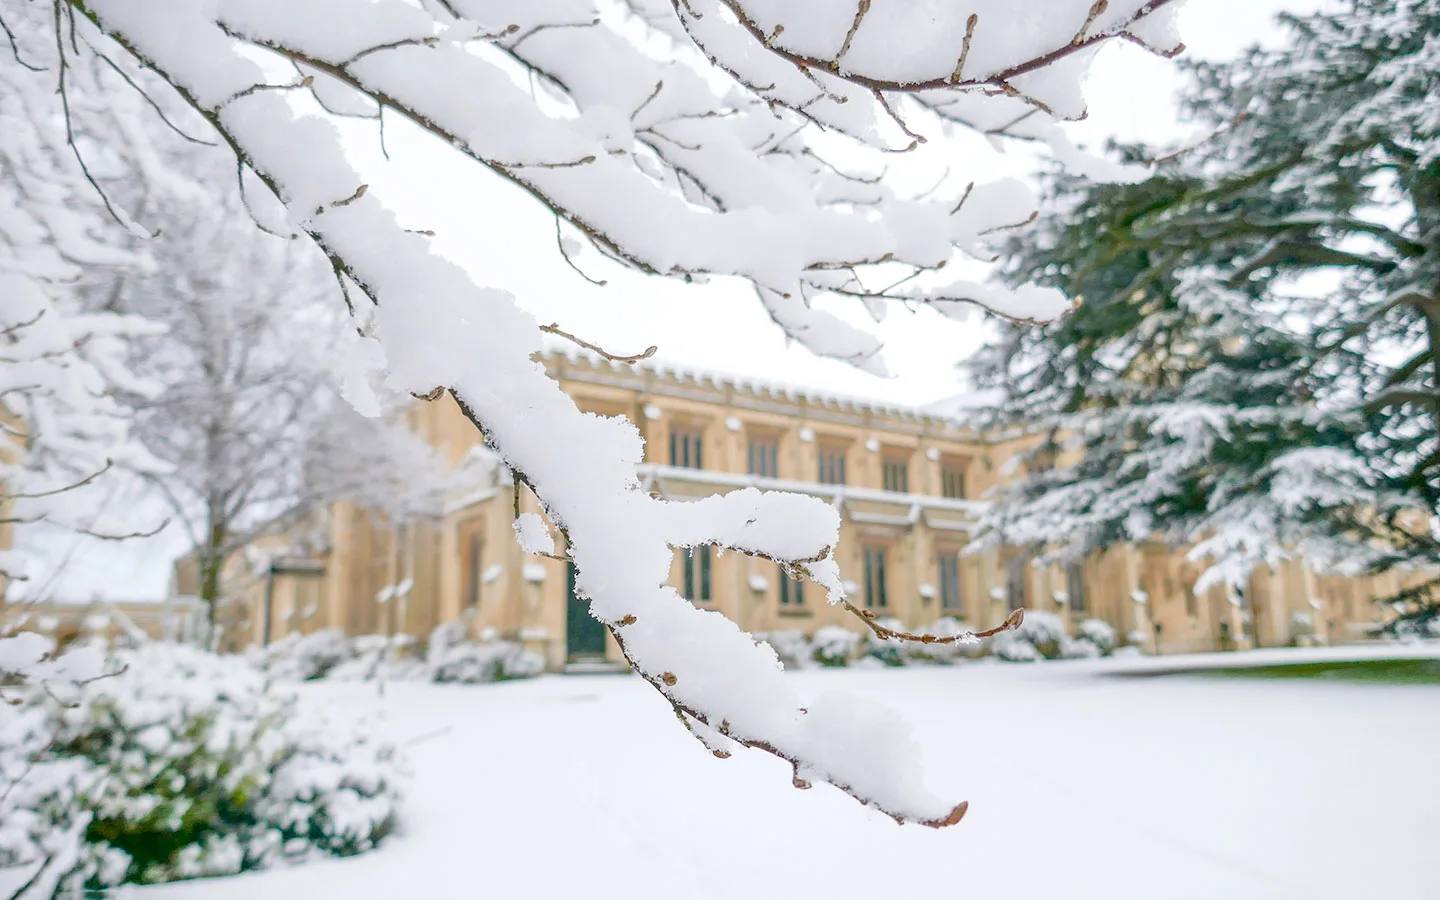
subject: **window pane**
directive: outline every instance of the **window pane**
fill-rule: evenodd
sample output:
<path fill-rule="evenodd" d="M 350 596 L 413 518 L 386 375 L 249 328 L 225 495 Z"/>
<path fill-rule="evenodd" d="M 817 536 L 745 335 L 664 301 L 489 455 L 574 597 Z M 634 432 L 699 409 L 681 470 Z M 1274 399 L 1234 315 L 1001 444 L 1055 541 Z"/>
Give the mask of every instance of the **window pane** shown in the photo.
<path fill-rule="evenodd" d="M 863 550 L 865 589 L 865 603 L 868 608 L 883 608 L 888 606 L 885 578 L 885 550 L 877 547 L 867 547 Z"/>
<path fill-rule="evenodd" d="M 798 606 L 804 603 L 803 595 L 804 583 L 793 579 L 788 575 L 783 567 L 777 567 L 777 576 L 779 580 L 779 601 L 782 606 Z"/>
<path fill-rule="evenodd" d="M 481 582 L 483 574 L 481 567 L 482 561 L 482 549 L 481 538 L 478 532 L 472 532 L 469 541 L 468 554 L 467 591 L 466 598 L 467 606 L 474 608 L 479 606 L 480 600 Z"/>
<path fill-rule="evenodd" d="M 1082 565 L 1078 563 L 1072 563 L 1067 566 L 1067 592 L 1069 596 L 1069 607 L 1072 612 L 1081 613 L 1086 610 L 1086 599 Z"/>
<path fill-rule="evenodd" d="M 890 606 L 890 599 L 886 594 L 886 552 L 882 550 L 876 550 L 876 596 L 881 599 L 876 606 Z"/>
<path fill-rule="evenodd" d="M 942 551 L 939 557 L 938 564 L 940 575 L 942 608 L 946 610 L 955 610 L 961 607 L 960 597 L 959 566 L 958 555 L 953 551 Z"/>
<path fill-rule="evenodd" d="M 682 562 L 684 573 L 683 584 L 683 595 L 688 599 L 695 600 L 695 582 L 693 566 L 693 551 L 688 551 Z"/>

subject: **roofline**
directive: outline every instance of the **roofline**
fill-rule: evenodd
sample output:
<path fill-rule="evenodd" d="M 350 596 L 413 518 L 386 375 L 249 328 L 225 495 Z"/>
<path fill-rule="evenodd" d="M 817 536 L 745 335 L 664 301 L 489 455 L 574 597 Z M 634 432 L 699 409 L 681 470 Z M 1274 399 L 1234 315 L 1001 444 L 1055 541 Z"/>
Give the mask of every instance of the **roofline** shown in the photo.
<path fill-rule="evenodd" d="M 876 399 L 829 392 L 814 388 L 785 384 L 764 379 L 697 368 L 653 358 L 630 363 L 611 360 L 593 351 L 570 344 L 557 343 L 540 351 L 540 357 L 547 362 L 563 360 L 569 364 L 584 363 L 594 370 L 627 371 L 637 375 L 644 373 L 681 385 L 689 382 L 697 386 L 710 385 L 719 390 L 728 390 L 762 399 L 766 398 L 801 401 L 842 412 L 877 415 L 919 423 L 964 428 L 973 428 L 965 418 L 937 414 L 919 406 L 890 403 Z"/>

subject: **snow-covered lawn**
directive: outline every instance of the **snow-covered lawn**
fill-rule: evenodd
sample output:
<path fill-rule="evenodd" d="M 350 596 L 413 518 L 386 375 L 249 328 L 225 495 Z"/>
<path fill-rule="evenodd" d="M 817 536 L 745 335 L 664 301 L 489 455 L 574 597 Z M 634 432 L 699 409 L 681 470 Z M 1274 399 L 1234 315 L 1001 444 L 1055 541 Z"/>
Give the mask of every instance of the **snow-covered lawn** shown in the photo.
<path fill-rule="evenodd" d="M 802 672 L 791 676 L 806 695 L 832 690 L 865 694 L 898 708 L 913 722 L 934 785 L 973 804 L 964 822 L 944 832 L 897 824 L 825 786 L 795 791 L 787 767 L 758 752 L 717 761 L 681 728 L 654 691 L 632 676 L 572 676 L 480 687 L 391 684 L 380 699 L 373 685 L 333 684 L 306 689 L 329 702 L 381 706 L 397 733 L 411 738 L 415 772 L 406 833 L 373 854 L 263 874 L 146 889 L 145 898 L 316 900 L 324 898 L 596 898 L 674 900 L 750 897 L 838 899 L 907 896 L 1152 900 L 1258 898 L 1432 900 L 1440 895 L 1440 687 L 1226 680 L 1209 677 L 1117 678 L 1098 674 L 1126 663 L 1110 662 Z"/>

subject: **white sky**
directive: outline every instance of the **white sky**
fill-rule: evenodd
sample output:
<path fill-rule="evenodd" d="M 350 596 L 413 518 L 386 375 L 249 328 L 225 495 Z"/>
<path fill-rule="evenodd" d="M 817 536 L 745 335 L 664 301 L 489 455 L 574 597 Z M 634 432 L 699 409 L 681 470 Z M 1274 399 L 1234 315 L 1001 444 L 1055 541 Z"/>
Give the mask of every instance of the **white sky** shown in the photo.
<path fill-rule="evenodd" d="M 885 359 L 894 377 L 883 380 L 790 346 L 743 285 L 723 278 L 703 287 L 628 272 L 588 248 L 576 260 L 592 277 L 607 279 L 607 287 L 592 286 L 569 268 L 558 254 L 553 216 L 529 196 L 395 117 L 387 119 L 388 163 L 381 157 L 372 122 L 350 124 L 356 161 L 376 195 L 392 205 L 408 227 L 435 231 L 434 247 L 468 269 L 480 283 L 509 290 L 542 324 L 551 322 L 616 352 L 632 353 L 655 343 L 661 359 L 691 366 L 919 406 L 958 392 L 956 365 L 979 345 L 987 326 L 981 316 L 959 323 L 925 310 L 914 314 L 897 306 L 875 330 L 886 344 Z M 1174 65 L 1129 43 L 1114 41 L 1100 51 L 1086 86 L 1089 119 L 1067 126 L 1076 142 L 1096 149 L 1107 139 L 1175 141 L 1187 132 L 1175 117 L 1174 93 L 1180 81 Z M 58 597 L 78 600 L 101 594 L 119 598 L 161 597 L 168 588 L 170 558 L 186 548 L 182 539 L 166 535 L 116 546 L 86 540 L 76 553 L 70 538 L 45 543 L 73 561 L 54 585 Z M 1282 37 L 1271 23 L 1277 10 L 1307 11 L 1321 6 L 1320 0 L 1188 0 L 1179 23 L 1190 57 L 1224 60 L 1254 41 L 1271 42 Z M 958 184 L 1028 174 L 1035 161 L 1023 150 L 1000 155 L 976 138 L 947 151 L 967 159 L 943 159 L 937 149 L 908 163 L 928 187 L 948 163 Z M 866 321 L 858 306 L 845 305 L 833 311 Z"/>

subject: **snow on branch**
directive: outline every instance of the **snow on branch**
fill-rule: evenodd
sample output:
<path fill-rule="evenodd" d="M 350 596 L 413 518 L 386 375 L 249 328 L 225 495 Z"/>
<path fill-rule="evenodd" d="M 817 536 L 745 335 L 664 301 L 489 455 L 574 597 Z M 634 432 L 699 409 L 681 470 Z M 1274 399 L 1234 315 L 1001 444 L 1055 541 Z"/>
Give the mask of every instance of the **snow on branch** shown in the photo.
<path fill-rule="evenodd" d="M 809 77 L 822 73 L 869 90 L 882 102 L 886 94 L 983 88 L 1023 100 L 1037 108 L 1074 117 L 1084 110 L 1072 111 L 1078 95 L 1073 72 L 1060 64 L 1090 55 L 1099 44 L 1114 38 L 1129 40 L 1162 55 L 1172 56 L 1184 49 L 1173 29 L 1173 14 L 1180 4 L 1165 0 L 1096 0 L 1087 7 L 1081 2 L 1015 3 L 1010 0 L 977 0 L 939 5 L 914 3 L 907 0 L 856 0 L 855 5 L 787 0 L 671 0 L 679 16 L 703 47 L 704 39 L 695 33 L 707 17 L 718 21 L 705 27 L 706 34 L 735 22 L 764 49 Z M 754 58 L 752 54 L 737 55 L 736 69 Z M 737 46 L 731 39 L 725 49 Z"/>
<path fill-rule="evenodd" d="M 814 125 L 865 145 L 896 149 L 888 134 L 916 141 L 891 98 L 760 54 L 760 73 L 735 85 L 716 79 L 694 46 L 672 40 L 672 60 L 637 51 L 632 19 L 586 0 L 530 4 L 448 0 L 434 5 L 435 17 L 400 1 L 312 0 L 307 5 L 316 20 L 365 23 L 320 35 L 289 23 L 288 5 L 277 0 L 220 3 L 217 21 L 230 35 L 275 52 L 313 77 L 309 84 L 324 108 L 352 115 L 371 108 L 399 113 L 532 194 L 609 258 L 644 272 L 691 278 L 723 273 L 751 279 L 771 316 L 790 336 L 815 352 L 883 373 L 878 341 L 866 331 L 811 308 L 813 297 L 829 293 L 875 302 L 925 303 L 956 298 L 940 289 L 892 295 L 867 285 L 895 280 L 881 269 L 901 267 L 912 277 L 932 273 L 965 256 L 985 255 L 956 197 L 944 191 L 918 198 L 899 197 L 883 181 L 846 172 L 825 160 Z M 1092 172 L 1104 168 L 1073 150 L 1047 114 L 1013 135 L 1048 141 L 1063 158 Z M 970 125 L 949 108 L 976 87 L 968 83 L 922 95 L 918 111 Z M 1049 303 L 1040 317 L 1019 298 L 1014 313 L 1003 289 L 996 289 L 989 310 L 1019 319 L 1052 318 L 1068 309 L 1064 303 Z M 667 33 L 656 21 L 676 22 L 666 3 L 630 2 L 652 31 Z M 1029 204 L 990 209 L 976 199 L 970 209 L 1018 225 L 1035 211 Z M 738 26 L 724 27 L 718 14 L 703 19 L 728 39 L 749 40 Z M 260 89 L 306 86 L 256 82 L 236 86 L 230 98 Z M 535 101 L 537 84 L 565 110 Z M 1008 95 L 991 98 L 1008 118 Z M 1057 82 L 1077 84 L 1081 66 Z"/>
<path fill-rule="evenodd" d="M 904 199 L 880 181 L 830 165 L 810 134 L 818 124 L 878 147 L 909 131 L 884 95 L 769 54 L 743 51 L 751 36 L 732 26 L 720 51 L 710 30 L 697 39 L 734 81 L 710 68 L 660 0 L 631 0 L 622 8 L 579 0 L 503 3 L 437 0 L 421 8 L 394 0 L 222 0 L 204 7 L 182 0 L 69 0 L 78 10 L 172 84 L 286 206 L 294 229 L 309 236 L 375 305 L 373 326 L 392 388 L 424 397 L 444 386 L 565 538 L 565 552 L 576 567 L 576 588 L 634 666 L 712 752 L 744 745 L 789 761 L 797 788 L 822 780 L 901 821 L 941 827 L 957 822 L 967 807 L 925 789 L 918 746 L 896 714 L 847 697 L 802 703 L 773 654 L 719 613 L 697 609 L 666 584 L 675 548 L 709 543 L 764 557 L 824 585 L 836 603 L 845 595 L 832 554 L 840 525 L 834 508 L 815 498 L 749 490 L 690 504 L 648 496 L 637 475 L 643 440 L 628 421 L 583 414 L 536 360 L 542 328 L 504 292 L 483 287 L 401 225 L 348 164 L 333 124 L 298 111 L 250 57 L 261 48 L 404 117 L 526 190 L 613 259 L 645 272 L 690 277 L 724 273 L 749 279 L 782 327 L 814 349 L 874 365 L 874 337 L 809 309 L 811 295 L 846 291 L 880 302 L 888 295 L 865 290 L 861 271 L 893 265 L 915 273 L 938 271 L 987 230 L 1023 222 L 1033 212 L 1006 189 Z M 528 550 L 547 552 L 554 543 L 538 516 L 518 521 L 517 536 Z M 844 58 L 865 60 L 864 28 L 853 35 Z M 637 20 L 648 40 L 671 47 L 669 55 L 637 45 Z M 976 299 L 973 287 L 944 295 L 955 302 Z M 683 21 L 713 29 L 720 16 L 695 17 Z M 1013 305 L 997 294 L 990 304 L 1007 315 Z"/>

